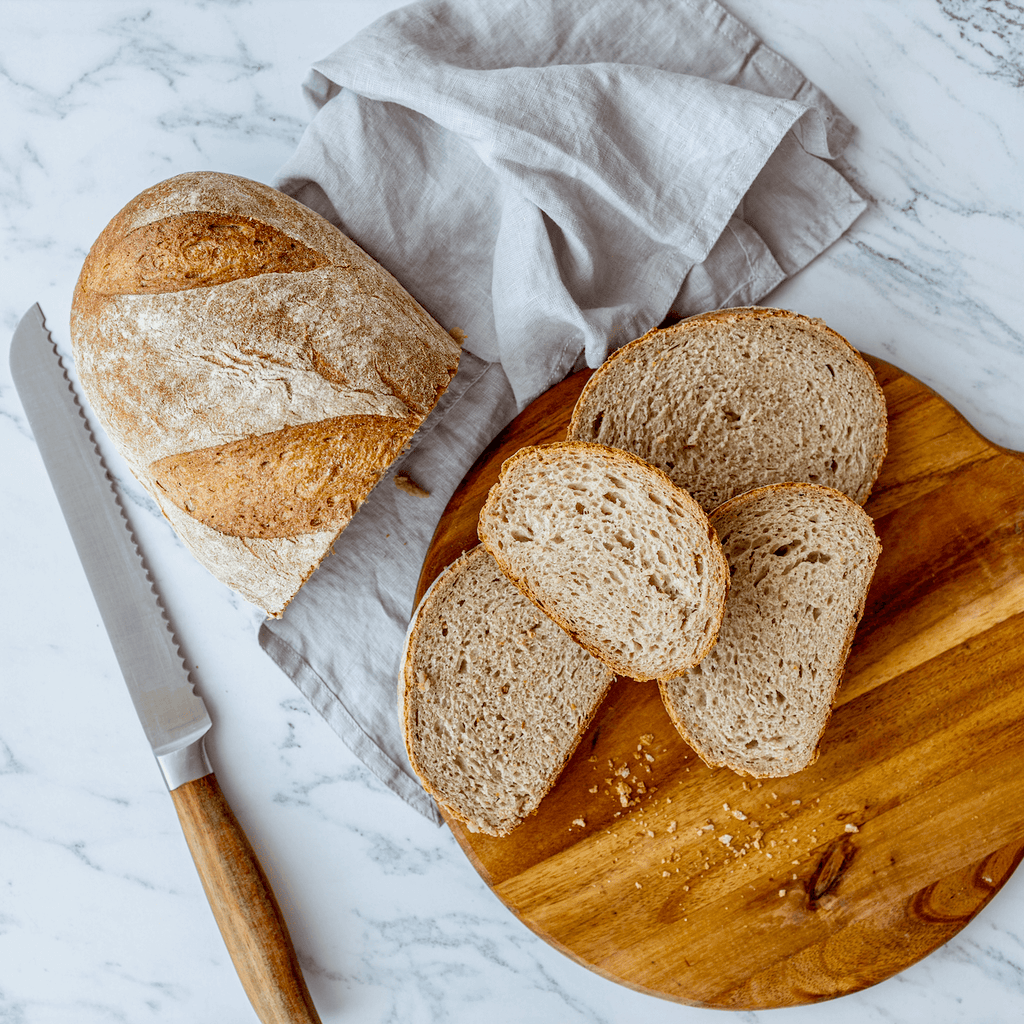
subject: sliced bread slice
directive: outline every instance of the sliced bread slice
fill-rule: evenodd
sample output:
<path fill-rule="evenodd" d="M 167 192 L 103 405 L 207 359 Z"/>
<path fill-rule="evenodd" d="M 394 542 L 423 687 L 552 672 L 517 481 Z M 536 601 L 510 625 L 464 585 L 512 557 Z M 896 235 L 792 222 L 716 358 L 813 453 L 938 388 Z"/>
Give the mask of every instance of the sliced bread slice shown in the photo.
<path fill-rule="evenodd" d="M 852 643 L 881 548 L 870 518 L 858 504 L 834 489 L 793 483 L 762 487 L 736 497 L 713 512 L 709 519 L 718 533 L 733 577 L 718 641 L 705 660 L 681 676 L 659 683 L 665 706 L 681 734 L 707 764 L 759 778 L 781 777 L 800 771 L 813 762 Z"/>
<path fill-rule="evenodd" d="M 522 449 L 503 464 L 498 482 L 492 488 L 479 516 L 478 535 L 509 579 L 588 650 L 622 675 L 641 680 L 670 677 L 697 663 L 712 646 L 722 618 L 728 583 L 727 564 L 706 516 L 694 500 L 659 471 L 627 452 L 599 445 L 561 442 Z"/>
<path fill-rule="evenodd" d="M 887 415 L 884 395 L 871 368 L 846 340 L 819 320 L 775 308 L 741 307 L 698 315 L 665 329 L 655 330 L 617 350 L 592 376 L 577 402 L 567 435 L 568 439 L 601 443 L 629 450 L 662 470 L 709 511 L 735 495 L 766 484 L 796 481 L 835 487 L 862 505 L 866 501 L 887 450 Z"/>
<path fill-rule="evenodd" d="M 407 751 L 412 765 L 427 791 L 470 830 L 503 837 L 535 810 L 561 773 L 614 679 L 614 673 L 576 644 L 507 580 L 485 548 L 477 546 L 447 568 L 426 593 L 415 614 L 407 636 L 399 687 L 399 707 Z"/>

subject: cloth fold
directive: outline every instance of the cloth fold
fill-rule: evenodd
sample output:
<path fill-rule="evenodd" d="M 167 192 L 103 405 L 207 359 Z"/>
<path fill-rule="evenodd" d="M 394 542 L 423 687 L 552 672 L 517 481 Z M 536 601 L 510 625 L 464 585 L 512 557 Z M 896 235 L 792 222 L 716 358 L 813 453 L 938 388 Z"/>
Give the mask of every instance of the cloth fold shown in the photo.
<path fill-rule="evenodd" d="M 670 312 L 683 316 L 720 306 L 755 303 L 837 239 L 866 205 L 831 164 L 850 139 L 852 127 L 815 86 L 712 0 L 427 0 L 391 12 L 314 66 L 305 86 L 315 116 L 274 184 L 330 219 L 397 277 L 445 328 L 465 334 L 463 363 L 455 382 L 398 466 L 432 492 L 429 500 L 410 498 L 384 480 L 280 620 L 263 624 L 259 640 L 359 756 L 405 799 L 437 819 L 405 759 L 395 702 L 398 662 L 422 558 L 444 504 L 479 452 L 512 415 L 578 365 L 598 366 L 611 351 L 655 326 Z"/>

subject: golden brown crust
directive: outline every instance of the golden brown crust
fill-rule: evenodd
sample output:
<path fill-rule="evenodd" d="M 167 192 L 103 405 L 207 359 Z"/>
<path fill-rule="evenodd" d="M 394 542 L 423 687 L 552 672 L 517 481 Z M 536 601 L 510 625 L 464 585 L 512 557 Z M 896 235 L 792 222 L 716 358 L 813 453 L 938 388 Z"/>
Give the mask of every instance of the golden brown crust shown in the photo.
<path fill-rule="evenodd" d="M 232 216 L 206 211 L 177 214 L 135 228 L 123 235 L 112 225 L 101 234 L 90 256 L 88 273 L 81 286 L 104 295 L 162 293 L 215 285 L 268 273 L 292 273 L 309 271 L 328 264 L 328 258 L 279 230 L 252 217 Z"/>
<path fill-rule="evenodd" d="M 356 509 L 413 434 L 418 421 L 412 417 L 403 424 L 385 416 L 353 416 L 300 425 L 218 446 L 164 458 L 148 467 L 153 483 L 180 509 L 221 533 L 236 537 L 265 538 L 291 537 L 324 529 L 340 529 L 350 520 Z"/>
<path fill-rule="evenodd" d="M 327 553 L 336 535 L 448 386 L 459 364 L 459 346 L 391 276 L 329 222 L 277 190 L 233 175 L 193 171 L 146 189 L 115 216 L 91 249 L 77 284 L 72 307 L 72 340 L 79 377 L 97 419 L 197 557 L 218 577 L 275 616 Z"/>

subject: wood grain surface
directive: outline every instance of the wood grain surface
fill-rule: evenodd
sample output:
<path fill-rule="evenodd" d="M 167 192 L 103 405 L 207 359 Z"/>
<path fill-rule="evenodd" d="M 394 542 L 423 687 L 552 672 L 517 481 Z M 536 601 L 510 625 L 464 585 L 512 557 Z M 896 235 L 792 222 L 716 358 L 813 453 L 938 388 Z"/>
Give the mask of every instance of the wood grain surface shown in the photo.
<path fill-rule="evenodd" d="M 283 917 L 264 870 L 212 773 L 183 784 L 170 793 L 213 914 L 245 991 L 262 1024 L 320 1024 L 320 1019 L 308 990 Z"/>
<path fill-rule="evenodd" d="M 990 444 L 927 387 L 885 362 L 868 358 L 886 394 L 890 423 L 890 451 L 868 505 L 884 549 L 817 763 L 790 778 L 758 782 L 704 765 L 674 731 L 654 685 L 619 679 L 560 779 L 537 812 L 505 840 L 476 835 L 449 819 L 449 826 L 472 863 L 504 904 L 550 944 L 607 978 L 648 993 L 694 1005 L 739 1009 L 780 1007 L 834 998 L 889 978 L 953 937 L 998 892 L 1024 854 L 1024 456 Z M 447 507 L 425 562 L 419 593 L 459 554 L 476 543 L 476 516 L 503 460 L 523 445 L 562 439 L 573 405 L 589 374 L 571 376 L 532 405 L 501 434 L 479 460 Z"/>

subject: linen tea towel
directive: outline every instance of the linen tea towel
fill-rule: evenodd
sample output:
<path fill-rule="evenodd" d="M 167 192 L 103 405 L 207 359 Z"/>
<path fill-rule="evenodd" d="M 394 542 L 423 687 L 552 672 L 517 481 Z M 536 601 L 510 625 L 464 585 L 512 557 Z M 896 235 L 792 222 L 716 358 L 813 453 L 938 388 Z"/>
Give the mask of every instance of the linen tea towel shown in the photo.
<path fill-rule="evenodd" d="M 829 162 L 843 152 L 853 128 L 824 95 L 713 0 L 427 0 L 393 11 L 314 65 L 305 87 L 315 114 L 293 157 L 273 184 L 325 215 L 390 271 L 444 327 L 465 337 L 461 371 L 404 456 L 363 505 L 330 555 L 277 621 L 262 624 L 259 642 L 373 772 L 407 801 L 437 821 L 437 810 L 407 765 L 396 706 L 398 664 L 422 559 L 447 500 L 480 451 L 513 415 L 576 366 L 598 366 L 610 352 L 675 314 L 756 302 L 840 236 L 866 205 Z M 403 472 L 431 493 L 419 498 L 393 486 L 394 473 Z"/>

